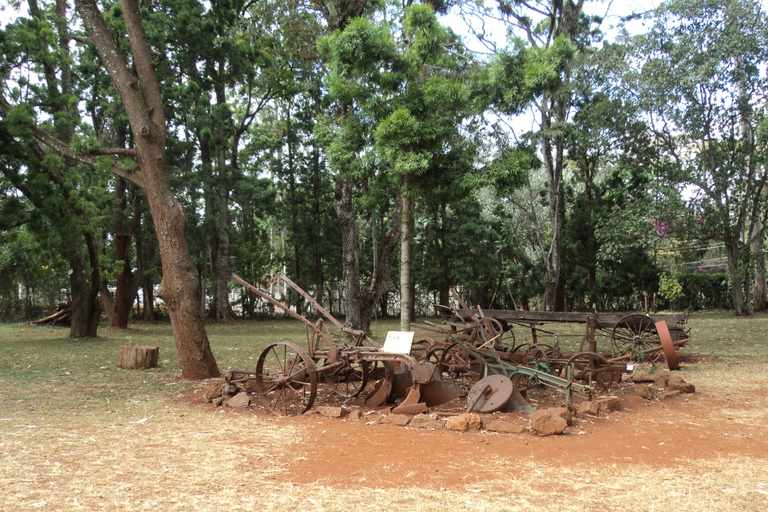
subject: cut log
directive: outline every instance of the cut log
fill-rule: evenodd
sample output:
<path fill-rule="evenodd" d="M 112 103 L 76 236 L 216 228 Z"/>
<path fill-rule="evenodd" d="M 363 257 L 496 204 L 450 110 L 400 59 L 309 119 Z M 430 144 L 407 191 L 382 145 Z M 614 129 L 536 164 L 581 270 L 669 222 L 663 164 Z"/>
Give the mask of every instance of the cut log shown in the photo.
<path fill-rule="evenodd" d="M 136 368 L 153 368 L 157 366 L 159 350 L 159 346 L 119 346 L 118 367 L 125 369 Z"/>
<path fill-rule="evenodd" d="M 46 324 L 54 326 L 59 325 L 69 325 L 71 318 L 71 310 L 68 304 L 64 303 L 59 303 L 57 306 L 56 311 L 52 314 L 43 318 L 31 322 L 36 325 L 46 325 Z"/>

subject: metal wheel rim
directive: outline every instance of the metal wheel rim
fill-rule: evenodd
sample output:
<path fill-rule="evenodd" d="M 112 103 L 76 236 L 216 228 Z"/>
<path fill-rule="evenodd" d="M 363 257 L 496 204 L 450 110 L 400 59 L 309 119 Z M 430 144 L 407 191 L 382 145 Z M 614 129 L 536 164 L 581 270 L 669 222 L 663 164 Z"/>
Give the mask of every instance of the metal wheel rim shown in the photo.
<path fill-rule="evenodd" d="M 620 319 L 616 324 L 612 332 L 611 341 L 613 351 L 616 356 L 631 354 L 635 357 L 639 352 L 653 348 L 661 344 L 653 320 L 649 316 L 642 314 L 630 314 Z"/>
<path fill-rule="evenodd" d="M 290 416 L 303 414 L 312 407 L 317 393 L 317 376 L 314 363 L 307 353 L 293 343 L 276 343 L 267 347 L 260 356 L 257 364 L 256 373 L 257 394 L 262 403 L 274 414 L 282 416 Z"/>
<path fill-rule="evenodd" d="M 608 390 L 612 386 L 614 379 L 614 372 L 612 367 L 608 361 L 601 355 L 593 352 L 582 352 L 576 354 L 569 359 L 565 366 L 564 370 L 567 375 L 567 368 L 570 367 L 573 369 L 572 375 L 575 380 L 579 380 L 596 383 L 601 389 Z"/>

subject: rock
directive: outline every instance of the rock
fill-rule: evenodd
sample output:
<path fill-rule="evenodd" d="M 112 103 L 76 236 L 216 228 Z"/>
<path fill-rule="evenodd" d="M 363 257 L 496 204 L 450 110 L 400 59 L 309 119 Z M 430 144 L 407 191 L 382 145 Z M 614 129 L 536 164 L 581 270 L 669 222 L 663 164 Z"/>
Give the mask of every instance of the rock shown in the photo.
<path fill-rule="evenodd" d="M 222 397 L 223 391 L 223 384 L 220 382 L 213 382 L 210 383 L 202 389 L 202 400 L 206 403 L 211 403 L 214 399 Z"/>
<path fill-rule="evenodd" d="M 678 376 L 671 376 L 668 382 L 668 387 L 670 391 L 675 391 L 679 390 L 683 393 L 695 393 L 695 386 L 686 382 L 682 377 Z"/>
<path fill-rule="evenodd" d="M 560 434 L 570 425 L 572 420 L 570 412 L 564 408 L 551 408 L 538 410 L 534 412 L 531 418 L 531 429 L 540 436 L 546 436 Z"/>
<path fill-rule="evenodd" d="M 225 398 L 223 397 L 219 397 L 212 400 L 211 399 L 211 404 L 215 406 L 215 407 L 219 407 L 222 406 L 225 400 Z"/>
<path fill-rule="evenodd" d="M 526 431 L 526 427 L 521 425 L 517 425 L 506 421 L 500 420 L 491 420 L 485 424 L 485 429 L 491 431 L 505 433 L 522 433 Z"/>
<path fill-rule="evenodd" d="M 634 372 L 631 377 L 631 381 L 635 383 L 654 383 L 657 376 L 646 373 L 638 372 Z"/>
<path fill-rule="evenodd" d="M 422 413 L 424 414 L 419 414 L 413 417 L 411 421 L 410 426 L 418 428 L 441 429 L 445 427 L 445 421 L 441 419 L 437 414 L 426 414 Z"/>
<path fill-rule="evenodd" d="M 450 430 L 460 431 L 464 432 L 471 431 L 479 431 L 483 425 L 480 415 L 475 413 L 469 413 L 465 414 L 461 414 L 448 418 L 445 427 Z"/>
<path fill-rule="evenodd" d="M 360 408 L 353 408 L 349 413 L 347 417 L 348 419 L 357 420 L 363 420 L 365 417 L 365 412 Z"/>
<path fill-rule="evenodd" d="M 577 409 L 577 415 L 587 415 L 598 416 L 600 412 L 600 403 L 595 401 L 585 401 L 580 403 Z"/>
<path fill-rule="evenodd" d="M 673 398 L 681 395 L 683 391 L 677 390 L 673 390 L 675 391 L 668 391 L 662 394 L 660 397 L 663 400 Z"/>
<path fill-rule="evenodd" d="M 241 392 L 233 397 L 226 401 L 227 406 L 234 408 L 243 407 L 248 407 L 250 404 L 250 396 L 245 392 Z"/>
<path fill-rule="evenodd" d="M 344 410 L 340 407 L 322 406 L 317 408 L 318 413 L 323 416 L 331 418 L 340 418 L 344 415 Z"/>
<path fill-rule="evenodd" d="M 408 415 L 398 414 L 389 414 L 381 419 L 381 423 L 384 424 L 395 425 L 400 426 L 404 426 L 408 425 L 412 417 Z"/>
<path fill-rule="evenodd" d="M 667 387 L 669 378 L 670 378 L 670 374 L 668 373 L 663 373 L 658 375 L 654 381 L 654 385 L 658 387 Z"/>
<path fill-rule="evenodd" d="M 563 407 L 558 407 L 554 408 L 550 408 L 549 410 L 553 411 L 554 414 L 558 414 L 566 420 L 568 426 L 572 426 L 573 422 L 573 418 L 571 412 L 567 409 Z"/>
<path fill-rule="evenodd" d="M 627 389 L 627 393 L 636 395 L 648 400 L 654 399 L 655 393 L 652 385 L 635 385 Z"/>
<path fill-rule="evenodd" d="M 639 407 L 643 407 L 647 405 L 647 400 L 638 395 L 632 394 L 625 394 L 620 397 L 622 408 L 632 410 Z"/>
<path fill-rule="evenodd" d="M 616 397 L 607 397 L 592 401 L 588 401 L 580 403 L 577 409 L 577 414 L 582 415 L 586 414 L 594 416 L 598 416 L 600 414 L 604 414 L 619 410 L 621 409 L 621 401 Z"/>
<path fill-rule="evenodd" d="M 599 403 L 599 409 L 601 413 L 608 413 L 618 411 L 622 408 L 621 403 L 618 397 L 605 397 L 596 401 Z"/>
<path fill-rule="evenodd" d="M 233 396 L 241 391 L 240 390 L 235 384 L 223 384 L 221 388 L 222 390 L 222 396 L 227 396 L 225 397 Z"/>
<path fill-rule="evenodd" d="M 255 379 L 249 379 L 243 383 L 242 387 L 246 392 L 255 394 L 259 391 L 259 387 L 258 384 Z"/>

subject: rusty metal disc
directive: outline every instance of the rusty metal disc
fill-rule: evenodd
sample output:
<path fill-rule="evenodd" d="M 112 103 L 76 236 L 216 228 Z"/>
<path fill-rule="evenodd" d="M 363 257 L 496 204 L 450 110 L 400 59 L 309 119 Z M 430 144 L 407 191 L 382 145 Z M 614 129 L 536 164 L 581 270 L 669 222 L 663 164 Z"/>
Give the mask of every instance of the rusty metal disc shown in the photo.
<path fill-rule="evenodd" d="M 514 390 L 514 386 L 511 380 L 507 377 L 503 375 L 491 375 L 480 380 L 472 387 L 468 395 L 469 411 L 485 413 L 490 413 L 504 409 L 509 403 L 513 395 Z"/>
<path fill-rule="evenodd" d="M 679 370 L 680 368 L 676 354 L 675 348 L 666 321 L 658 321 L 655 325 L 669 369 L 672 370 Z"/>

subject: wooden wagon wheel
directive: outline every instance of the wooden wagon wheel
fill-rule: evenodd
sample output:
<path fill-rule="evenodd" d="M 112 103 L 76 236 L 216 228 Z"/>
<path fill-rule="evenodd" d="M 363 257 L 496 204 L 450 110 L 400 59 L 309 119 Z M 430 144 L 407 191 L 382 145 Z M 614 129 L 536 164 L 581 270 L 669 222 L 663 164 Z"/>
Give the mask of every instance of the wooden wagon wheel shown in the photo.
<path fill-rule="evenodd" d="M 263 351 L 258 360 L 255 377 L 257 394 L 262 403 L 274 414 L 284 416 L 301 415 L 312 407 L 317 393 L 317 376 L 314 363 L 307 353 L 293 343 L 282 342 L 270 345 Z"/>
<path fill-rule="evenodd" d="M 568 367 L 572 368 L 572 375 L 575 380 L 590 382 L 594 382 L 604 390 L 608 390 L 614 382 L 614 372 L 612 367 L 608 361 L 601 355 L 593 352 L 582 352 L 574 355 L 567 362 L 563 370 L 563 376 L 567 375 Z"/>
<path fill-rule="evenodd" d="M 662 355 L 660 351 L 647 354 L 640 355 L 640 352 L 660 346 L 660 342 L 653 319 L 647 315 L 638 313 L 634 313 L 622 317 L 616 324 L 612 332 L 611 341 L 612 349 L 614 356 L 619 356 L 631 354 L 633 359 L 638 358 L 644 358 L 649 361 L 654 361 Z"/>

